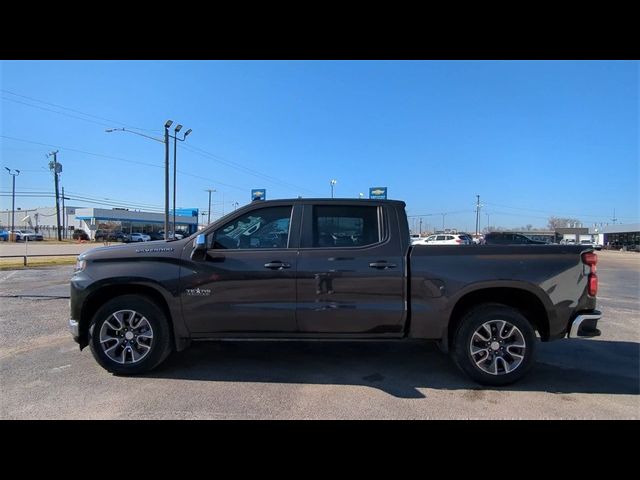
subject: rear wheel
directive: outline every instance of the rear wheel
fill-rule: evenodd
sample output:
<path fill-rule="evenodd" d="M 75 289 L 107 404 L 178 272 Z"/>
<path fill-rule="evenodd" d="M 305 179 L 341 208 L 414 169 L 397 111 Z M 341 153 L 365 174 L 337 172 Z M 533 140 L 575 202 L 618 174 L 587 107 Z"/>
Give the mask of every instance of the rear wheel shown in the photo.
<path fill-rule="evenodd" d="M 511 384 L 523 377 L 533 365 L 537 340 L 534 329 L 529 322 L 517 309 L 499 304 L 485 304 L 474 308 L 465 315 L 459 324 L 454 336 L 454 344 L 452 355 L 456 364 L 476 382 L 486 385 L 498 386 Z"/>
<path fill-rule="evenodd" d="M 171 351 L 171 336 L 167 319 L 162 310 L 146 297 L 135 295 L 124 295 L 113 299 L 104 304 L 94 315 L 89 330 L 89 343 L 92 354 L 98 363 L 111 373 L 122 375 L 132 375 L 148 372 L 164 361 Z"/>

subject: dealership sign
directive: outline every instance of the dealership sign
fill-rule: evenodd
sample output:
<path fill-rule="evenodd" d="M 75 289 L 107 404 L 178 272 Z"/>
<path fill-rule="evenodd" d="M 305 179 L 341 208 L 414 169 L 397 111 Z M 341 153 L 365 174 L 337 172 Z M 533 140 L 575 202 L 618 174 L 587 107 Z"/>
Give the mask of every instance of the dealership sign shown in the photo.
<path fill-rule="evenodd" d="M 371 187 L 369 190 L 369 198 L 372 199 L 387 199 L 387 187 Z"/>
<path fill-rule="evenodd" d="M 266 200 L 266 189 L 252 189 L 251 192 L 251 199 L 252 201 L 257 200 Z"/>

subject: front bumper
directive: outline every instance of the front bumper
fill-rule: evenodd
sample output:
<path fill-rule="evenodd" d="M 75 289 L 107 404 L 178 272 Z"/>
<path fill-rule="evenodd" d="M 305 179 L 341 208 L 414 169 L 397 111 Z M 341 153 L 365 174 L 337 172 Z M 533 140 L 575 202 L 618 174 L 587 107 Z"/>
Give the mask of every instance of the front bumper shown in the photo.
<path fill-rule="evenodd" d="M 75 320 L 71 319 L 69 319 L 68 323 L 68 327 L 75 341 L 79 343 L 79 322 Z"/>
<path fill-rule="evenodd" d="M 567 335 L 570 338 L 575 338 L 579 337 L 588 338 L 600 336 L 602 332 L 597 327 L 597 322 L 601 319 L 602 313 L 596 309 L 591 311 L 578 313 L 570 324 L 570 329 Z"/>

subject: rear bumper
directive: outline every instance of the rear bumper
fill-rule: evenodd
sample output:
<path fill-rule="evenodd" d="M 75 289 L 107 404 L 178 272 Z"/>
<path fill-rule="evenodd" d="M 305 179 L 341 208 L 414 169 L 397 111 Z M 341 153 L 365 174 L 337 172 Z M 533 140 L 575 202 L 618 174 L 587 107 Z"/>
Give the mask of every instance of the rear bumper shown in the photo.
<path fill-rule="evenodd" d="M 601 333 L 597 326 L 598 321 L 600 320 L 602 315 L 600 311 L 596 310 L 585 312 L 581 312 L 577 314 L 570 324 L 570 328 L 568 334 L 567 333 L 568 338 L 575 338 L 579 337 L 588 338 L 600 336 Z"/>

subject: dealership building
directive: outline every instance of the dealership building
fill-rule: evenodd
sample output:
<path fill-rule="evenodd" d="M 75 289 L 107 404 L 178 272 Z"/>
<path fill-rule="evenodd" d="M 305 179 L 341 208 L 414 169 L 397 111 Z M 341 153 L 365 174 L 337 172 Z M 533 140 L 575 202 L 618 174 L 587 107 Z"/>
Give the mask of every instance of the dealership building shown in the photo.
<path fill-rule="evenodd" d="M 164 213 L 156 213 L 120 208 L 93 208 L 70 206 L 65 206 L 64 210 L 60 208 L 60 223 L 63 238 L 70 238 L 74 230 L 84 230 L 93 240 L 96 230 L 120 231 L 124 233 L 131 233 L 138 232 L 147 234 L 164 230 Z M 40 207 L 32 209 L 17 209 L 14 213 L 15 228 L 36 230 L 47 238 L 56 238 L 56 232 L 57 216 L 55 207 Z M 198 230 L 198 216 L 199 212 L 197 208 L 188 208 L 184 209 L 176 209 L 176 232 L 190 235 Z M 11 210 L 2 210 L 0 214 L 0 229 L 11 229 Z M 171 209 L 169 219 L 171 225 L 173 221 L 173 211 Z"/>
<path fill-rule="evenodd" d="M 601 228 L 594 229 L 594 233 L 597 237 L 597 243 L 609 248 L 630 249 L 638 250 L 640 247 L 640 223 L 636 223 L 634 224 L 619 224 L 607 225 Z"/>
<path fill-rule="evenodd" d="M 124 233 L 132 233 L 136 232 L 148 234 L 164 230 L 165 215 L 161 213 L 156 213 L 116 208 L 112 209 L 96 208 L 77 208 L 75 217 L 80 223 L 79 228 L 83 229 L 93 240 L 96 230 L 122 231 Z M 176 232 L 190 235 L 198 230 L 198 209 L 176 209 Z M 173 223 L 173 211 L 170 211 L 169 224 Z"/>

